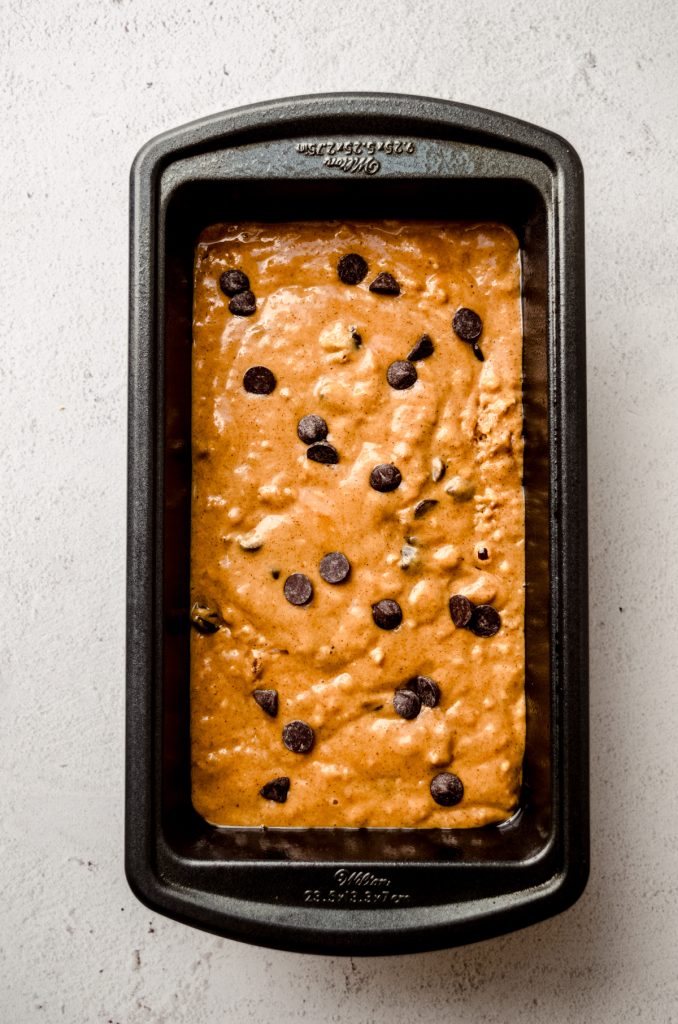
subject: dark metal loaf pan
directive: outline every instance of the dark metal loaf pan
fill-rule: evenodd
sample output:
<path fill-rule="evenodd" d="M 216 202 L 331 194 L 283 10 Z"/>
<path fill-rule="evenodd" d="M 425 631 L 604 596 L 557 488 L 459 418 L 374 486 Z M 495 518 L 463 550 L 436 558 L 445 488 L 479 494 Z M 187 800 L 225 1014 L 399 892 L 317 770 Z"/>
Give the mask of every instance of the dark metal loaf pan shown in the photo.
<path fill-rule="evenodd" d="M 580 161 L 566 141 L 546 131 L 497 113 L 437 100 L 381 94 L 343 94 L 289 99 L 226 112 L 164 134 L 143 147 L 133 166 L 131 230 L 126 843 L 126 875 L 137 896 L 158 912 L 229 937 L 292 950 L 354 954 L 404 953 L 465 943 L 509 931 L 555 914 L 575 902 L 585 886 L 588 870 L 587 592 L 583 183 Z M 189 591 L 192 258 L 196 239 L 203 227 L 218 221 L 347 218 L 495 219 L 510 224 L 520 239 L 523 269 L 526 544 L 526 650 L 527 740 L 520 811 L 508 824 L 467 831 L 214 829 L 193 811 L 190 796 L 188 595 Z"/>

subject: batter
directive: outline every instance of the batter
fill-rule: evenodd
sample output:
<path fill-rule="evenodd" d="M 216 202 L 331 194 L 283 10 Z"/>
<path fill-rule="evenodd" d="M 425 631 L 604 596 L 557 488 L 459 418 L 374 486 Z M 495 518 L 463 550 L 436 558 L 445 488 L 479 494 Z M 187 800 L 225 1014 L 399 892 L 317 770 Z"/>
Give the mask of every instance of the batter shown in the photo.
<path fill-rule="evenodd" d="M 524 515 L 522 453 L 520 268 L 517 237 L 499 223 L 379 222 L 214 225 L 202 233 L 196 248 L 193 337 L 193 418 L 191 715 L 193 803 L 201 816 L 218 825 L 466 828 L 504 820 L 517 808 L 524 745 Z"/>

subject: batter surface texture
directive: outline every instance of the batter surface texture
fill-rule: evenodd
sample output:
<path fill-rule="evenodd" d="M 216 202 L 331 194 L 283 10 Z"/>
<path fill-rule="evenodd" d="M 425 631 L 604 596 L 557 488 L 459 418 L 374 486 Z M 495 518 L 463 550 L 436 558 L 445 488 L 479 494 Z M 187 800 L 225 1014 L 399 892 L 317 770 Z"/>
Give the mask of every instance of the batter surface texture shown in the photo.
<path fill-rule="evenodd" d="M 217 825 L 470 828 L 508 818 L 517 806 L 524 746 L 524 504 L 522 488 L 521 324 L 519 252 L 515 234 L 500 224 L 385 221 L 216 225 L 204 231 L 196 248 L 193 338 L 193 416 L 191 712 L 193 803 L 200 814 Z"/>

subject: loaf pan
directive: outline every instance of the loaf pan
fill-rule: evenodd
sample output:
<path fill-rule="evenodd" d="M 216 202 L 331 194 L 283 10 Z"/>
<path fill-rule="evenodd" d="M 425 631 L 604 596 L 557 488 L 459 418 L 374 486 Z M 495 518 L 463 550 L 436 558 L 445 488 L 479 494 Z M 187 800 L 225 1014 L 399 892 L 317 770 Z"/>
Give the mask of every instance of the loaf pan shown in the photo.
<path fill-rule="evenodd" d="M 408 953 L 480 940 L 542 920 L 570 906 L 582 893 L 588 874 L 588 725 L 584 261 L 582 168 L 572 148 L 557 135 L 510 117 L 450 102 L 409 96 L 351 93 L 294 98 L 232 110 L 168 132 L 145 145 L 134 162 L 131 181 L 131 232 L 127 649 L 126 873 L 135 895 L 157 912 L 231 938 L 291 950 L 339 954 Z M 205 822 L 191 806 L 189 711 L 189 597 L 192 260 L 200 230 L 214 222 L 343 218 L 494 220 L 509 224 L 520 240 L 523 279 L 526 542 L 526 662 L 527 740 L 519 811 L 505 824 L 466 830 L 307 829 L 219 829 Z"/>

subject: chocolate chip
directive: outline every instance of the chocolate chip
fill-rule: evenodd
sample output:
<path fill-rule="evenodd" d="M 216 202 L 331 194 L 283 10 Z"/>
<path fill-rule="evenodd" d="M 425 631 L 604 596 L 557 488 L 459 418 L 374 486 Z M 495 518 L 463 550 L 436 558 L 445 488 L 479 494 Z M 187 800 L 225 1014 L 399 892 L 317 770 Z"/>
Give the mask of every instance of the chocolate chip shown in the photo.
<path fill-rule="evenodd" d="M 414 518 L 419 519 L 423 517 L 438 504 L 438 499 L 426 499 L 417 503 L 414 509 Z"/>
<path fill-rule="evenodd" d="M 313 748 L 315 737 L 313 729 L 306 723 L 299 720 L 295 720 L 285 725 L 282 731 L 282 737 L 284 745 L 292 752 L 303 754 L 307 753 Z"/>
<path fill-rule="evenodd" d="M 405 719 L 410 720 L 417 717 L 421 709 L 421 701 L 418 695 L 410 689 L 400 689 L 395 691 L 393 699 L 393 705 L 394 709 L 399 716 Z"/>
<path fill-rule="evenodd" d="M 278 692 L 273 689 L 255 689 L 252 694 L 255 701 L 265 713 L 272 717 L 276 717 L 278 710 Z"/>
<path fill-rule="evenodd" d="M 484 362 L 484 356 L 478 344 L 473 342 L 472 346 L 472 350 L 475 356 L 479 361 Z"/>
<path fill-rule="evenodd" d="M 463 799 L 464 793 L 464 789 L 463 784 L 459 777 L 449 772 L 441 772 L 434 777 L 430 784 L 430 791 L 433 798 L 439 805 L 448 807 L 456 805 Z"/>
<path fill-rule="evenodd" d="M 477 341 L 481 334 L 483 326 L 480 316 L 474 311 L 469 308 L 462 307 L 455 313 L 452 324 L 455 332 L 460 339 L 465 342 L 470 343 Z"/>
<path fill-rule="evenodd" d="M 391 363 L 388 368 L 386 376 L 389 384 L 394 390 L 404 390 L 412 387 L 417 380 L 417 370 L 411 362 L 403 360 L 398 360 Z"/>
<path fill-rule="evenodd" d="M 456 628 L 465 628 L 470 623 L 473 612 L 473 606 L 470 600 L 463 595 L 454 595 L 449 600 L 449 607 L 452 620 Z"/>
<path fill-rule="evenodd" d="M 479 560 L 486 560 L 489 558 L 489 554 L 487 548 L 482 548 L 477 551 L 477 556 Z"/>
<path fill-rule="evenodd" d="M 469 626 L 470 630 L 478 637 L 490 637 L 496 634 L 499 630 L 501 626 L 501 618 L 498 612 L 490 605 L 479 605 L 474 608 L 472 617 Z"/>
<path fill-rule="evenodd" d="M 240 270 L 232 268 L 221 274 L 219 281 L 221 289 L 224 293 L 230 297 L 247 290 L 251 287 L 248 276 Z"/>
<path fill-rule="evenodd" d="M 218 611 L 215 607 L 202 600 L 197 600 L 192 606 L 190 614 L 191 623 L 198 632 L 204 635 L 212 634 L 219 630 L 222 621 Z"/>
<path fill-rule="evenodd" d="M 301 418 L 298 424 L 297 433 L 300 440 L 306 444 L 311 444 L 315 442 L 322 441 L 327 437 L 328 431 L 328 426 L 325 420 L 319 416 L 312 413 Z"/>
<path fill-rule="evenodd" d="M 390 273 L 381 272 L 369 286 L 369 290 L 374 293 L 392 296 L 396 296 L 400 294 L 400 287 L 398 283 Z"/>
<path fill-rule="evenodd" d="M 410 362 L 424 359 L 430 357 L 434 351 L 434 346 L 431 337 L 427 334 L 423 334 L 412 349 L 407 358 Z"/>
<path fill-rule="evenodd" d="M 320 562 L 319 571 L 322 578 L 327 582 L 331 584 L 338 584 L 344 582 L 349 576 L 351 569 L 349 561 L 343 553 L 337 552 L 332 552 L 325 555 Z"/>
<path fill-rule="evenodd" d="M 256 311 L 256 299 L 254 293 L 250 290 L 245 290 L 234 295 L 229 302 L 229 309 L 232 314 L 240 316 L 252 316 Z"/>
<path fill-rule="evenodd" d="M 361 282 L 366 276 L 368 269 L 367 263 L 363 257 L 355 253 L 350 253 L 341 257 L 337 266 L 337 271 L 339 278 L 344 284 L 351 285 L 355 285 Z"/>
<path fill-rule="evenodd" d="M 262 797 L 273 802 L 282 803 L 286 802 L 290 786 L 290 781 L 289 777 L 278 777 L 265 784 L 259 791 Z"/>
<path fill-rule="evenodd" d="M 380 492 L 389 492 L 398 488 L 402 480 L 401 474 L 397 467 L 393 464 L 380 464 L 373 468 L 370 475 L 370 484 L 372 488 Z"/>
<path fill-rule="evenodd" d="M 357 330 L 353 330 L 351 335 L 356 349 L 361 349 L 363 341 L 361 334 Z"/>
<path fill-rule="evenodd" d="M 439 703 L 441 694 L 439 686 L 434 680 L 429 677 L 423 676 L 415 676 L 408 681 L 405 685 L 405 689 L 414 692 L 420 700 L 421 704 L 431 708 L 436 707 Z"/>
<path fill-rule="evenodd" d="M 276 569 L 272 570 L 271 571 L 271 575 L 274 580 L 277 580 L 280 576 L 280 570 Z"/>
<path fill-rule="evenodd" d="M 295 573 L 286 578 L 283 589 L 285 598 L 292 604 L 296 606 L 305 606 L 312 600 L 313 594 L 313 587 L 309 578 L 305 575 L 301 573 Z"/>
<path fill-rule="evenodd" d="M 307 451 L 307 458 L 315 462 L 328 465 L 339 463 L 339 454 L 334 446 L 325 441 L 311 444 Z"/>
<path fill-rule="evenodd" d="M 245 389 L 248 393 L 260 395 L 267 395 L 273 392 L 276 386 L 276 379 L 273 373 L 265 366 L 255 366 L 248 369 L 244 375 L 243 380 L 243 384 Z"/>
<path fill-rule="evenodd" d="M 380 628 L 386 630 L 391 630 L 396 628 L 402 623 L 402 612 L 400 606 L 395 600 L 389 599 L 384 599 L 372 605 L 372 613 L 375 624 Z"/>

